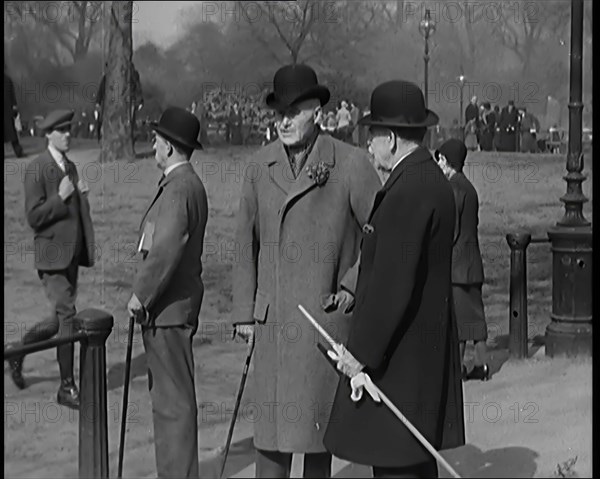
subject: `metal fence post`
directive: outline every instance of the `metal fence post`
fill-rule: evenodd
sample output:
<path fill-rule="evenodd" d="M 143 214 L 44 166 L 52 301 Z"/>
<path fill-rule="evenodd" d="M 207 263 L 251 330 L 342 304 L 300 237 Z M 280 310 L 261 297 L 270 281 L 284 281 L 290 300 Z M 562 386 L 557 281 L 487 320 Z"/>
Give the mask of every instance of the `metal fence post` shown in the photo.
<path fill-rule="evenodd" d="M 107 397 L 106 360 L 106 341 L 112 330 L 114 321 L 113 316 L 104 311 L 96 309 L 86 309 L 77 314 L 75 321 L 75 328 L 86 334 L 87 338 L 81 341 L 80 362 L 80 399 L 79 422 L 79 478 L 109 478 L 108 459 Z"/>
<path fill-rule="evenodd" d="M 511 250 L 510 265 L 510 299 L 509 322 L 509 352 L 511 357 L 520 359 L 528 357 L 528 328 L 527 305 L 527 277 L 526 250 L 531 241 L 531 235 L 528 233 L 513 233 L 506 235 L 506 239 Z"/>

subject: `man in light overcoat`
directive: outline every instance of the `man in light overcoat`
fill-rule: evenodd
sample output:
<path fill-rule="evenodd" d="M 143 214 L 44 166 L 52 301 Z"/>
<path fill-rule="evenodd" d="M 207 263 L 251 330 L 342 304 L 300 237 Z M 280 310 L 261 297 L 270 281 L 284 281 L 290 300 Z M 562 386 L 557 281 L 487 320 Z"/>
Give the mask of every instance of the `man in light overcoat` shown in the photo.
<path fill-rule="evenodd" d="M 277 127 L 278 139 L 260 150 L 248 160 L 244 174 L 237 229 L 237 246 L 241 253 L 234 271 L 234 321 L 251 324 L 237 329 L 239 334 L 255 341 L 253 381 L 254 403 L 258 408 L 254 426 L 254 444 L 257 450 L 256 477 L 289 477 L 293 453 L 304 453 L 304 477 L 330 477 L 332 458 L 323 445 L 323 438 L 338 380 L 336 372 L 317 349 L 319 338 L 297 307 L 302 303 L 338 340 L 345 340 L 350 326 L 347 308 L 338 303 L 335 312 L 325 313 L 322 302 L 338 291 L 345 274 L 356 263 L 362 230 L 381 181 L 364 151 L 319 132 L 318 122 L 322 107 L 330 98 L 329 90 L 317 82 L 316 73 L 307 65 L 289 65 L 277 71 L 274 78 L 274 92 L 267 96 L 267 105 L 278 112 Z"/>

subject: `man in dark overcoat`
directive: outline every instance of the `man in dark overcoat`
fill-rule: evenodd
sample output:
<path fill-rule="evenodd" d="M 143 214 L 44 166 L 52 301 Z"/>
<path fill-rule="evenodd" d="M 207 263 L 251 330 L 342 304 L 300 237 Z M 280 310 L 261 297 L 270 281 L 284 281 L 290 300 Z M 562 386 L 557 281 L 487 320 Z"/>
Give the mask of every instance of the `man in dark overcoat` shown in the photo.
<path fill-rule="evenodd" d="M 127 307 L 129 312 L 142 326 L 142 336 L 148 364 L 149 387 L 153 412 L 155 453 L 158 478 L 197 478 L 199 473 L 197 410 L 192 342 L 198 327 L 198 319 L 204 292 L 202 277 L 202 257 L 204 237 L 208 213 L 207 195 L 203 184 L 190 162 L 193 151 L 203 147 L 197 140 L 201 126 L 193 114 L 181 108 L 169 107 L 163 113 L 158 123 L 151 123 L 155 134 L 153 145 L 157 165 L 163 172 L 155 195 L 141 219 L 139 247 L 143 260 L 140 264 L 134 280 L 133 293 Z"/>
<path fill-rule="evenodd" d="M 277 112 L 278 139 L 262 148 L 248 160 L 244 175 L 235 243 L 240 255 L 234 266 L 233 287 L 234 306 L 233 320 L 250 324 L 237 327 L 240 334 L 256 341 L 252 376 L 253 404 L 258 405 L 254 425 L 254 445 L 257 450 L 256 477 L 289 477 L 293 453 L 304 454 L 304 477 L 330 477 L 332 458 L 323 445 L 323 438 L 338 378 L 335 371 L 316 348 L 318 337 L 297 307 L 304 304 L 336 337 L 346 340 L 350 317 L 343 306 L 329 314 L 322 309 L 322 300 L 337 292 L 345 275 L 356 262 L 361 234 L 380 182 L 376 172 L 364 151 L 319 132 L 318 121 L 322 107 L 329 101 L 330 91 L 318 83 L 316 73 L 307 65 L 285 65 L 274 74 L 274 91 L 266 97 L 266 104 Z"/>
<path fill-rule="evenodd" d="M 477 103 L 477 97 L 473 96 L 470 101 L 465 110 L 465 125 L 474 119 L 478 126 L 480 111 L 480 109 Z"/>
<path fill-rule="evenodd" d="M 47 149 L 27 165 L 24 181 L 26 219 L 34 234 L 35 266 L 48 298 L 52 306 L 50 316 L 27 332 L 21 342 L 26 345 L 49 339 L 58 333 L 60 337 L 69 337 L 74 333 L 73 320 L 76 314 L 76 301 L 79 266 L 92 267 L 95 259 L 94 234 L 88 199 L 89 189 L 85 181 L 79 179 L 76 166 L 67 156 L 70 146 L 70 132 L 74 112 L 70 110 L 57 110 L 51 112 L 37 125 L 45 134 L 48 141 Z M 74 343 L 57 346 L 57 357 L 60 371 L 61 383 L 57 397 L 58 403 L 74 409 L 79 408 L 79 392 L 73 377 L 74 353 Z M 14 382 L 21 388 L 26 387 L 22 375 L 23 356 L 10 362 Z"/>
<path fill-rule="evenodd" d="M 477 192 L 472 184 L 463 172 L 467 151 L 466 145 L 460 140 L 453 139 L 444 143 L 435 153 L 438 164 L 450 182 L 454 195 L 456 209 L 452 259 L 452 284 L 454 304 L 459 336 L 461 363 L 464 359 L 466 341 L 473 341 L 475 349 L 474 367 L 469 373 L 463 364 L 462 371 L 463 379 L 490 379 L 490 370 L 486 362 L 487 356 L 487 327 L 482 296 L 482 287 L 484 280 L 484 272 L 478 238 L 479 210 L 479 202 Z"/>
<path fill-rule="evenodd" d="M 456 323 L 452 310 L 451 265 L 455 208 L 452 188 L 426 148 L 422 144 L 427 127 L 438 123 L 438 116 L 426 108 L 422 91 L 413 82 L 389 81 L 377 87 L 371 95 L 371 114 L 361 121 L 370 126 L 369 150 L 378 166 L 391 171 L 384 185 L 376 195 L 361 248 L 356 297 L 346 349 L 337 359 L 337 366 L 347 377 L 340 380 L 324 440 L 326 448 L 334 455 L 353 462 L 373 466 L 373 477 L 437 477 L 437 462 L 402 422 L 381 402 L 362 397 L 362 388 L 353 382 L 365 372 L 436 449 L 454 448 L 464 444 L 462 385 Z M 351 392 L 358 396 L 351 399 Z"/>
<path fill-rule="evenodd" d="M 503 108 L 500 117 L 499 125 L 500 129 L 500 137 L 498 147 L 498 151 L 509 152 L 515 152 L 517 149 L 517 132 L 519 120 L 519 114 L 514 105 L 514 101 L 510 100 L 507 106 Z"/>
<path fill-rule="evenodd" d="M 16 157 L 20 158 L 24 156 L 23 149 L 19 141 L 18 134 L 15 127 L 15 119 L 18 113 L 18 110 L 14 85 L 12 80 L 5 71 L 4 76 L 4 143 L 10 142 L 15 153 Z"/>
<path fill-rule="evenodd" d="M 484 102 L 482 106 L 483 108 L 481 113 L 480 130 L 480 137 L 479 142 L 482 151 L 493 151 L 493 143 L 496 126 L 496 118 L 489 102 Z"/>
<path fill-rule="evenodd" d="M 536 153 L 539 151 L 537 141 L 537 135 L 540 131 L 540 123 L 536 116 L 525 108 L 523 108 L 523 115 L 520 124 L 520 151 L 524 153 Z"/>

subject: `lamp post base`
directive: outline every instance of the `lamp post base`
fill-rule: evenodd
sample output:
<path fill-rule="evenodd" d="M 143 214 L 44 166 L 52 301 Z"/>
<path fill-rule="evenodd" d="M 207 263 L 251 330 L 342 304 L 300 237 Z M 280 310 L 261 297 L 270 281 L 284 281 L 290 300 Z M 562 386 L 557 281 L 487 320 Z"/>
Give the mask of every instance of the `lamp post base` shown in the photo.
<path fill-rule="evenodd" d="M 581 227 L 572 227 L 558 226 L 547 232 L 552 244 L 553 267 L 552 282 L 552 296 L 553 300 L 551 317 L 552 321 L 547 327 L 545 336 L 546 342 L 546 355 L 550 357 L 559 356 L 592 356 L 592 228 L 587 226 Z"/>
<path fill-rule="evenodd" d="M 546 356 L 551 357 L 563 356 L 570 357 L 592 357 L 592 325 L 589 323 L 575 323 L 567 322 L 563 323 L 554 321 L 546 328 L 545 341 L 545 352 Z"/>

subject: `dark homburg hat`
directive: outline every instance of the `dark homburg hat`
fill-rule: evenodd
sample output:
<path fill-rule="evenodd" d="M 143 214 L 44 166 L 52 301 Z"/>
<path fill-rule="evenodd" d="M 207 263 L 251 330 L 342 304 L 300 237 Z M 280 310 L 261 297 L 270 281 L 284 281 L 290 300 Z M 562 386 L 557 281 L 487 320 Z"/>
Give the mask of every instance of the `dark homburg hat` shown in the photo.
<path fill-rule="evenodd" d="M 200 123 L 196 116 L 182 108 L 176 107 L 168 107 L 162 114 L 158 122 L 151 122 L 151 128 L 158 133 L 176 144 L 190 148 L 197 149 L 203 149 L 202 145 L 197 140 L 200 129 Z"/>
<path fill-rule="evenodd" d="M 274 75 L 273 86 L 273 92 L 269 93 L 266 98 L 266 104 L 279 112 L 296 103 L 304 100 L 316 98 L 320 100 L 321 106 L 324 106 L 330 100 L 330 92 L 328 88 L 318 83 L 317 76 L 315 72 L 310 66 L 300 64 L 282 66 Z"/>
<path fill-rule="evenodd" d="M 371 96 L 370 107 L 370 114 L 360 119 L 359 124 L 364 125 L 391 127 L 412 128 L 433 126 L 439 122 L 438 115 L 426 108 L 423 94 L 421 90 L 416 84 L 401 80 L 392 80 L 384 83 L 375 88 Z"/>

